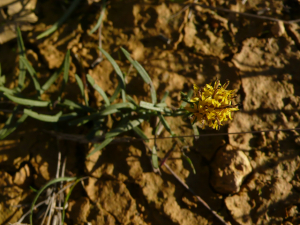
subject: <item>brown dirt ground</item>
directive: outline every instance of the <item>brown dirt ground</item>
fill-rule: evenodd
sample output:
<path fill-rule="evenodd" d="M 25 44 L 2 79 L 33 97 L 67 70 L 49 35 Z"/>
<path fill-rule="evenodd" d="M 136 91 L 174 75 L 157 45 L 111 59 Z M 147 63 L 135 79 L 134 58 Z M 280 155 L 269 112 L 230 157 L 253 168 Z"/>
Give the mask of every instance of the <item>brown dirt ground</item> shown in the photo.
<path fill-rule="evenodd" d="M 242 103 L 241 111 L 235 113 L 233 120 L 219 131 L 209 130 L 200 130 L 200 134 L 214 133 L 256 131 L 271 129 L 285 129 L 298 127 L 300 119 L 300 76 L 299 72 L 300 56 L 300 27 L 296 24 L 290 25 L 202 8 L 198 6 L 172 17 L 183 8 L 183 4 L 169 1 L 111 0 L 105 13 L 101 36 L 103 48 L 113 56 L 124 72 L 128 72 L 129 64 L 119 50 L 121 45 L 131 53 L 133 58 L 142 64 L 152 79 L 160 99 L 166 90 L 171 93 L 167 100 L 167 105 L 177 107 L 180 103 L 180 91 L 187 92 L 194 83 L 200 86 L 218 79 L 223 83 L 227 79 L 231 80 L 230 89 L 238 89 L 237 101 Z M 166 168 L 162 167 L 162 176 L 153 172 L 144 145 L 138 142 L 112 145 L 85 160 L 90 145 L 58 139 L 40 131 L 44 129 L 54 129 L 52 125 L 44 124 L 28 119 L 18 130 L 0 142 L 0 224 L 15 223 L 27 210 L 35 195 L 29 187 L 41 188 L 45 183 L 55 177 L 58 147 L 67 159 L 66 176 L 89 176 L 88 180 L 76 186 L 68 203 L 66 224 L 158 224 L 167 225 L 218 224 L 217 220 L 174 178 Z M 300 162 L 299 151 L 300 139 L 298 131 L 274 132 L 201 137 L 197 140 L 187 139 L 190 148 L 186 154 L 192 159 L 197 173 L 193 174 L 189 165 L 182 157 L 180 149 L 176 149 L 167 162 L 176 174 L 190 186 L 215 211 L 230 224 L 300 224 Z M 65 92 L 68 98 L 81 101 L 74 74 L 90 74 L 109 96 L 117 86 L 117 78 L 110 63 L 105 59 L 94 68 L 89 67 L 98 56 L 98 34 L 88 35 L 88 31 L 95 25 L 100 13 L 100 3 L 96 1 L 83 1 L 70 18 L 53 35 L 36 41 L 36 36 L 49 27 L 63 14 L 66 6 L 58 1 L 45 0 L 37 3 L 35 12 L 39 20 L 28 31 L 23 33 L 27 57 L 37 71 L 41 82 L 45 81 L 62 62 L 67 48 L 72 50 L 72 59 L 69 83 Z M 288 9 L 278 0 L 262 0 L 248 1 L 244 6 L 240 1 L 204 0 L 200 3 L 255 14 L 260 11 L 266 16 L 288 20 L 299 18 L 300 7 L 297 1 L 285 1 L 293 7 Z M 0 58 L 3 73 L 7 75 L 7 87 L 15 87 L 18 72 L 17 43 L 15 39 L 1 45 Z M 133 69 L 126 79 L 128 93 L 138 100 L 150 101 L 149 88 Z M 230 185 L 237 174 L 245 170 L 229 166 L 234 157 L 248 161 L 249 170 L 235 188 L 227 190 L 224 186 Z M 179 135 L 193 134 L 192 130 L 185 121 L 168 119 L 174 132 Z M 157 140 L 160 158 L 173 147 L 172 139 Z M 103 98 L 91 89 L 88 94 L 93 106 L 100 107 Z M 44 97 L 48 98 L 56 95 L 61 84 L 59 80 Z M 64 128 L 65 133 L 81 134 L 87 131 L 73 128 Z M 152 136 L 152 129 L 149 123 L 143 123 L 142 128 L 148 136 Z M 8 113 L 0 113 L 0 128 L 6 120 Z M 80 56 L 82 63 L 81 71 L 73 55 Z M 224 157 L 229 157 L 229 165 L 220 166 Z M 171 40 L 169 44 L 157 37 L 161 34 Z M 231 171 L 234 175 L 222 176 L 222 171 Z M 161 135 L 169 136 L 165 130 Z"/>

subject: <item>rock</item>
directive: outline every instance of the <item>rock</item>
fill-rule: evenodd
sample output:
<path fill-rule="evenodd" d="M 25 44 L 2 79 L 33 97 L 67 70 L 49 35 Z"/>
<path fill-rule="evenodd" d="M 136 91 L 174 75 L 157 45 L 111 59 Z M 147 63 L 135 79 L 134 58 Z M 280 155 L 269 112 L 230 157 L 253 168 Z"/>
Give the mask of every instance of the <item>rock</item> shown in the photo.
<path fill-rule="evenodd" d="M 242 192 L 237 195 L 230 196 L 225 199 L 225 204 L 227 208 L 230 212 L 234 220 L 239 224 L 248 225 L 252 224 L 252 222 L 250 216 L 251 207 L 249 203 L 250 199 L 247 193 L 246 192 Z"/>
<path fill-rule="evenodd" d="M 90 209 L 90 203 L 88 198 L 86 197 L 81 197 L 75 201 L 74 204 L 69 204 L 71 218 L 72 218 L 75 224 L 79 224 L 86 223 L 87 221 L 87 217 L 89 213 Z"/>
<path fill-rule="evenodd" d="M 279 37 L 283 36 L 286 32 L 285 31 L 284 23 L 281 21 L 277 21 L 279 22 L 275 22 L 275 24 L 271 27 L 271 31 L 275 37 Z"/>
<path fill-rule="evenodd" d="M 243 181 L 246 176 L 252 171 L 252 166 L 251 168 L 250 162 L 247 157 L 242 151 L 237 151 L 233 150 L 229 151 L 225 149 L 231 146 L 227 146 L 218 151 L 210 166 L 211 166 L 212 175 L 211 179 L 211 183 L 215 190 L 221 193 L 227 194 L 234 193 L 238 192 Z"/>
<path fill-rule="evenodd" d="M 18 172 L 16 172 L 13 180 L 14 184 L 16 184 L 18 186 L 25 186 L 29 184 L 30 180 L 30 169 L 28 165 L 26 163 L 25 166 L 21 168 Z"/>
<path fill-rule="evenodd" d="M 93 178 L 89 178 L 88 183 L 85 187 L 87 193 L 89 198 L 94 202 L 99 202 L 102 208 L 114 217 L 119 223 L 124 224 L 129 224 L 133 220 L 137 219 L 136 216 L 137 210 L 135 201 L 130 194 L 130 193 L 125 184 L 120 182 L 114 181 L 103 181 Z"/>
<path fill-rule="evenodd" d="M 23 212 L 21 208 L 15 206 L 19 205 L 27 196 L 27 194 L 23 192 L 23 190 L 17 186 L 13 184 L 13 179 L 11 175 L 3 171 L 0 171 L 0 191 L 1 189 L 0 198 L 0 224 L 11 224 L 8 222 L 15 222 L 22 216 Z"/>
<path fill-rule="evenodd" d="M 0 1 L 0 8 L 2 8 L 0 11 L 0 44 L 7 42 L 16 37 L 15 26 L 19 26 L 22 31 L 25 31 L 32 30 L 34 26 L 29 23 L 34 23 L 38 21 L 38 17 L 35 15 L 34 11 L 36 7 L 37 1 L 38 0 L 30 0 L 25 3 L 21 1 L 8 0 L 2 1 L 4 0 Z M 6 12 L 2 11 L 3 8 L 6 8 Z"/>

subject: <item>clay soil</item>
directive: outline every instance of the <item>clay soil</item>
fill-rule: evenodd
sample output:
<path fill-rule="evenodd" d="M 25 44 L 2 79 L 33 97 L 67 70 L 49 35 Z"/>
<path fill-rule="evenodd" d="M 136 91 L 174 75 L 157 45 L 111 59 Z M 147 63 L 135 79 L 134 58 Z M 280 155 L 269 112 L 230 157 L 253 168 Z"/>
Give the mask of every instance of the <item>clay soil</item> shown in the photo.
<path fill-rule="evenodd" d="M 207 128 L 203 130 L 199 129 L 200 135 L 198 139 L 186 138 L 185 154 L 193 161 L 196 175 L 182 155 L 180 147 L 176 147 L 166 162 L 177 175 L 184 182 L 229 224 L 300 224 L 300 156 L 300 135 L 296 130 L 282 131 L 277 129 L 291 129 L 299 126 L 300 116 L 300 27 L 295 23 L 286 23 L 194 6 L 181 11 L 185 5 L 182 1 L 110 0 L 104 15 L 101 36 L 101 45 L 116 61 L 126 75 L 127 93 L 137 100 L 151 101 L 149 88 L 130 65 L 120 51 L 121 46 L 128 50 L 134 59 L 141 63 L 152 79 L 160 101 L 167 90 L 170 94 L 166 101 L 169 107 L 178 107 L 181 102 L 180 92 L 187 92 L 195 84 L 202 86 L 219 78 L 222 84 L 230 80 L 229 89 L 237 89 L 236 103 L 240 103 L 240 110 L 232 115 L 234 119 L 217 131 Z M 149 151 L 142 142 L 122 143 L 110 145 L 101 151 L 86 159 L 92 145 L 69 140 L 44 132 L 58 129 L 55 125 L 28 119 L 16 131 L 0 142 L 0 224 L 14 223 L 28 211 L 36 193 L 30 187 L 38 189 L 55 177 L 59 150 L 66 161 L 66 176 L 89 177 L 75 187 L 68 203 L 65 224 L 138 224 L 169 225 L 220 224 L 219 220 L 178 182 L 166 167 L 161 166 L 161 174 L 153 172 L 149 158 Z M 34 11 L 37 20 L 22 31 L 28 59 L 38 73 L 39 80 L 43 83 L 62 63 L 67 49 L 71 49 L 71 64 L 69 81 L 66 87 L 65 97 L 83 103 L 74 75 L 90 74 L 110 97 L 118 84 L 117 76 L 107 58 L 94 67 L 90 66 L 98 57 L 99 33 L 88 34 L 100 16 L 101 1 L 83 0 L 63 25 L 50 36 L 37 40 L 37 35 L 44 31 L 57 21 L 69 6 L 68 1 L 43 0 L 37 2 Z M 243 1 L 203 0 L 198 3 L 231 10 L 285 20 L 300 19 L 300 1 L 253 0 Z M 2 73 L 6 75 L 6 87 L 16 87 L 19 70 L 16 38 L 0 45 L 0 58 Z M 194 135 L 190 124 L 180 118 L 167 118 L 176 135 Z M 174 141 L 170 139 L 157 140 L 158 154 L 161 158 L 172 148 Z M 86 90 L 91 106 L 99 108 L 103 103 L 102 97 L 88 86 Z M 83 135 L 89 131 L 89 126 L 76 128 L 64 127 L 64 134 Z M 59 79 L 46 94 L 45 98 L 56 97 L 63 78 Z M 144 122 L 141 127 L 149 137 L 153 136 L 153 124 Z M 0 115 L 0 128 L 4 125 L 9 113 L 3 111 Z M 34 221 L 39 221 L 45 209 L 35 210 Z M 2 109 L 13 109 L 7 99 L 3 98 Z M 46 200 L 46 192 L 38 201 Z M 166 130 L 160 136 L 170 136 Z M 213 136 L 203 136 L 207 134 L 221 134 Z M 236 134 L 220 135 L 227 132 Z M 251 131 L 256 133 L 237 133 Z"/>

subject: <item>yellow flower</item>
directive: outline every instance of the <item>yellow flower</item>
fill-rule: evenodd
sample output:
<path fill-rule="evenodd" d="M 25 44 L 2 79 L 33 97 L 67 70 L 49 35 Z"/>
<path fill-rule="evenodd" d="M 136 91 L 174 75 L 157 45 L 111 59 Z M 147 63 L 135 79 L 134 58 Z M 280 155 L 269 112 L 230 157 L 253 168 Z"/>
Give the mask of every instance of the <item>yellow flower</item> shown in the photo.
<path fill-rule="evenodd" d="M 204 88 L 200 88 L 194 83 L 194 97 L 189 101 L 194 107 L 185 107 L 186 110 L 193 113 L 192 120 L 196 119 L 198 121 L 202 124 L 202 128 L 204 129 L 206 124 L 214 129 L 219 129 L 222 123 L 232 119 L 231 114 L 232 111 L 237 111 L 239 110 L 236 105 L 232 105 L 232 100 L 235 96 L 235 90 L 225 90 L 229 84 L 229 80 L 222 86 L 219 80 L 217 80 L 213 87 L 207 83 Z"/>

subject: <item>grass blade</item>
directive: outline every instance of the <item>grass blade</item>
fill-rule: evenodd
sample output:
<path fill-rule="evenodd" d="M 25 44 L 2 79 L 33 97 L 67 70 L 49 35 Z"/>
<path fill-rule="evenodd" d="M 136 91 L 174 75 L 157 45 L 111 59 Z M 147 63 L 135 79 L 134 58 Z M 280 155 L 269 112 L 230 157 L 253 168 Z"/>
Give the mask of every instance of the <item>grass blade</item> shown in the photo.
<path fill-rule="evenodd" d="M 42 88 L 41 93 L 42 93 L 49 89 L 50 87 L 55 81 L 58 77 L 62 71 L 64 64 L 63 62 L 62 64 L 59 68 L 45 83 L 42 87 L 41 90 Z"/>
<path fill-rule="evenodd" d="M 133 128 L 133 131 L 139 136 L 146 142 L 149 142 L 149 140 L 145 133 L 137 126 Z"/>
<path fill-rule="evenodd" d="M 158 159 L 156 148 L 157 147 L 153 146 L 151 160 L 152 158 L 152 164 L 155 169 L 158 169 L 159 168 Z"/>
<path fill-rule="evenodd" d="M 75 73 L 75 78 L 79 87 L 81 94 L 82 98 L 85 100 L 85 104 L 88 105 L 88 103 L 85 95 L 84 86 L 82 81 L 80 77 L 76 74 Z"/>
<path fill-rule="evenodd" d="M 35 119 L 46 122 L 57 122 L 62 114 L 62 111 L 61 111 L 55 115 L 50 115 L 40 114 L 31 110 L 27 109 L 24 109 L 24 114 L 25 114 Z"/>
<path fill-rule="evenodd" d="M 121 89 L 121 94 L 123 103 L 124 102 L 126 102 L 126 94 L 125 90 Z"/>
<path fill-rule="evenodd" d="M 88 106 L 83 105 L 79 103 L 77 103 L 67 99 L 65 99 L 62 103 L 58 103 L 58 105 L 64 106 L 68 106 L 69 108 L 69 109 L 73 110 L 74 109 L 78 109 L 88 112 L 93 112 L 97 111 L 95 109 Z"/>
<path fill-rule="evenodd" d="M 102 8 L 101 11 L 100 16 L 97 22 L 97 23 L 92 29 L 89 33 L 90 34 L 94 33 L 101 25 L 103 19 L 104 13 L 106 9 L 106 0 L 103 0 Z"/>
<path fill-rule="evenodd" d="M 164 94 L 163 98 L 161 99 L 161 103 L 164 103 L 165 102 L 167 97 L 168 97 L 169 93 L 169 91 L 166 91 Z"/>
<path fill-rule="evenodd" d="M 122 123 L 118 126 L 107 133 L 106 132 L 105 138 L 111 138 L 116 136 L 124 132 L 128 131 L 141 124 L 144 120 L 140 118 L 135 120 L 130 121 L 127 123 Z"/>
<path fill-rule="evenodd" d="M 16 112 L 17 112 L 19 108 L 17 105 L 14 109 L 13 113 L 10 115 L 5 123 L 4 127 L 0 130 L 0 140 L 4 139 L 6 137 L 11 133 L 23 122 L 24 122 L 27 117 L 27 115 L 23 115 L 14 123 L 13 121 L 16 116 Z"/>
<path fill-rule="evenodd" d="M 121 88 L 125 90 L 125 80 L 122 72 L 118 65 L 115 61 L 104 49 L 100 48 L 99 48 L 101 52 L 102 52 L 112 65 L 114 69 L 118 76 L 121 83 Z"/>
<path fill-rule="evenodd" d="M 87 79 L 91 86 L 102 96 L 106 106 L 109 106 L 110 104 L 110 102 L 105 92 L 97 85 L 92 77 L 88 74 L 86 75 L 87 77 Z"/>
<path fill-rule="evenodd" d="M 20 57 L 21 62 L 23 62 L 23 63 L 27 69 L 34 83 L 34 88 L 35 86 L 36 91 L 40 92 L 41 90 L 41 88 L 36 76 L 36 72 L 29 62 L 25 57 L 21 56 Z"/>
<path fill-rule="evenodd" d="M 191 167 L 193 171 L 194 174 L 196 174 L 196 171 L 191 159 L 182 151 L 182 153 L 184 157 L 187 161 Z"/>
<path fill-rule="evenodd" d="M 175 135 L 172 131 L 168 123 L 165 119 L 163 115 L 158 115 L 159 118 L 162 124 L 169 133 L 173 136 Z"/>
<path fill-rule="evenodd" d="M 90 157 L 92 155 L 96 152 L 99 151 L 108 145 L 113 139 L 114 138 L 109 138 L 105 139 L 101 144 L 95 144 L 94 146 L 94 150 L 90 153 L 88 154 L 86 158 Z"/>
<path fill-rule="evenodd" d="M 77 179 L 72 186 L 69 191 L 67 195 L 66 196 L 65 200 L 64 201 L 63 207 L 62 220 L 62 224 L 64 224 L 65 214 L 65 208 L 71 194 L 74 188 L 78 183 L 78 182 L 82 180 L 83 179 Z"/>
<path fill-rule="evenodd" d="M 191 125 L 193 126 L 192 127 L 194 135 L 195 140 L 199 139 L 199 134 L 200 136 L 199 132 L 198 127 L 196 123 L 195 123 Z"/>
<path fill-rule="evenodd" d="M 132 97 L 128 95 L 126 95 L 126 99 L 131 103 L 135 105 L 136 107 L 140 107 L 138 105 Z"/>
<path fill-rule="evenodd" d="M 45 101 L 35 100 L 23 98 L 18 97 L 11 95 L 7 93 L 4 93 L 5 96 L 12 101 L 21 105 L 31 106 L 40 107 L 46 107 L 48 106 L 50 102 Z"/>
<path fill-rule="evenodd" d="M 112 105 L 108 106 L 101 111 L 90 115 L 79 118 L 69 122 L 69 125 L 72 126 L 77 125 L 75 126 L 80 126 L 92 120 L 97 119 L 114 113 L 121 112 L 118 110 L 126 108 L 134 110 L 137 108 L 131 103 L 127 102 L 125 103 L 119 103 Z"/>
<path fill-rule="evenodd" d="M 194 90 L 192 89 L 190 89 L 187 94 L 187 97 L 186 95 L 188 102 L 192 96 L 194 92 Z M 188 103 L 183 101 L 180 106 L 180 108 L 184 108 L 187 104 Z"/>
<path fill-rule="evenodd" d="M 13 95 L 16 91 L 12 89 L 7 88 L 2 86 L 0 86 L 0 91 L 1 91 L 10 95 Z"/>
<path fill-rule="evenodd" d="M 19 61 L 19 74 L 18 83 L 18 87 L 21 91 L 23 89 L 26 75 L 26 71 L 24 63 L 20 60 Z M 20 29 L 17 26 L 17 41 L 19 53 L 19 57 L 24 56 L 22 57 L 26 57 L 25 52 L 24 42 L 23 41 Z"/>
<path fill-rule="evenodd" d="M 59 118 L 58 122 L 66 121 L 67 120 L 72 119 L 77 116 L 79 115 L 75 112 L 71 112 L 73 113 L 64 114 L 61 116 Z"/>
<path fill-rule="evenodd" d="M 64 64 L 64 72 L 62 85 L 59 96 L 60 96 L 59 98 L 59 100 L 63 92 L 68 81 L 69 74 L 70 62 L 70 50 L 68 50 L 65 57 Z"/>
<path fill-rule="evenodd" d="M 109 100 L 111 104 L 116 98 L 117 98 L 122 89 L 121 88 L 121 84 L 119 83 L 116 89 L 115 90 L 115 91 Z"/>
<path fill-rule="evenodd" d="M 41 34 L 37 36 L 37 39 L 40 39 L 44 37 L 49 35 L 57 30 L 59 26 L 61 26 L 74 10 L 77 6 L 79 4 L 80 0 L 74 0 L 71 5 L 59 20 L 52 25 L 53 26 Z"/>
<path fill-rule="evenodd" d="M 155 107 L 154 104 L 148 102 L 142 101 L 140 101 L 140 105 L 138 105 L 142 108 L 153 110 L 154 111 L 163 112 L 165 111 L 161 108 Z"/>
<path fill-rule="evenodd" d="M 154 86 L 150 77 L 143 67 L 135 60 L 132 59 L 129 52 L 128 53 L 125 49 L 121 47 L 121 49 L 125 56 L 131 63 L 136 69 L 142 78 L 150 87 L 151 97 L 153 105 L 154 104 L 156 104 L 157 100 L 156 92 Z"/>
<path fill-rule="evenodd" d="M 45 189 L 51 185 L 57 183 L 61 182 L 63 181 L 68 182 L 78 179 L 75 177 L 61 177 L 50 181 L 44 186 L 39 190 L 34 199 L 31 205 L 30 222 L 31 225 L 33 224 L 33 223 L 32 219 L 34 206 L 36 202 L 38 199 L 38 198 Z"/>

